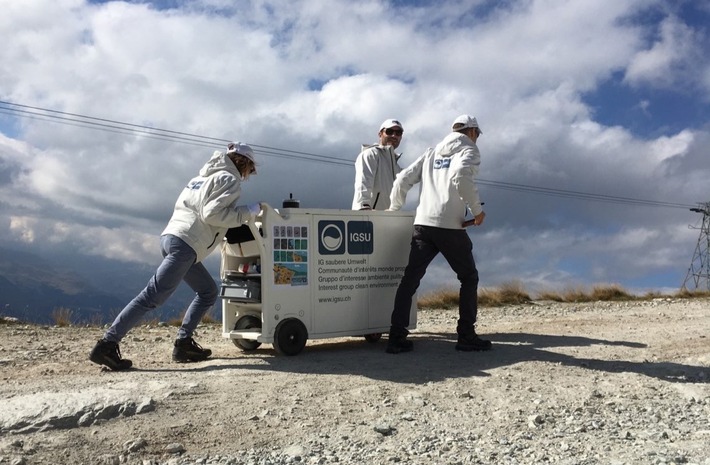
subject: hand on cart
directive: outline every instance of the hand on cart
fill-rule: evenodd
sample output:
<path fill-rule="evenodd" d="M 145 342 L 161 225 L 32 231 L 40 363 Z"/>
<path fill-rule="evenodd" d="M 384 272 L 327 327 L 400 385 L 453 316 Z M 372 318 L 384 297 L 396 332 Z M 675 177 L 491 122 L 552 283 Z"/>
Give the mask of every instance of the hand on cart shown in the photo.
<path fill-rule="evenodd" d="M 482 224 L 486 215 L 485 216 L 485 212 L 482 212 L 478 215 L 477 215 L 472 219 L 466 221 L 461 225 L 465 228 L 469 226 L 478 226 Z"/>
<path fill-rule="evenodd" d="M 263 206 L 262 202 L 258 202 L 253 204 L 248 205 L 248 207 L 250 214 L 254 217 L 258 216 L 261 212 L 263 210 Z"/>

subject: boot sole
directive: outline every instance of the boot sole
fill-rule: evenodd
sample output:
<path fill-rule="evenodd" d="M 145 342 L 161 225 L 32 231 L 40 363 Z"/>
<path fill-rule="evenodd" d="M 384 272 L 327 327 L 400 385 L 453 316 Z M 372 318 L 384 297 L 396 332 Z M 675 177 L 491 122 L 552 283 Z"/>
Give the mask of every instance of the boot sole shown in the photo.
<path fill-rule="evenodd" d="M 204 357 L 206 358 L 198 358 L 200 359 L 194 358 L 187 358 L 189 359 L 181 358 L 172 358 L 173 362 L 180 363 L 192 363 L 204 361 L 208 359 L 208 357 Z"/>
<path fill-rule="evenodd" d="M 211 354 L 192 355 L 188 355 L 184 354 L 180 355 L 173 355 L 172 358 L 173 361 L 179 363 L 188 363 L 204 361 L 208 359 L 212 355 Z"/>
<path fill-rule="evenodd" d="M 132 366 L 132 362 L 128 361 L 124 359 L 125 362 L 127 362 L 127 366 L 117 366 L 111 363 L 105 363 L 105 359 L 95 356 L 91 355 L 89 358 L 90 361 L 98 365 L 106 367 L 113 371 L 124 371 L 130 369 Z"/>
<path fill-rule="evenodd" d="M 488 351 L 492 349 L 492 347 L 484 347 L 486 348 L 479 347 L 475 347 L 465 346 L 455 345 L 455 350 L 459 351 L 470 352 L 474 351 L 479 352 Z"/>

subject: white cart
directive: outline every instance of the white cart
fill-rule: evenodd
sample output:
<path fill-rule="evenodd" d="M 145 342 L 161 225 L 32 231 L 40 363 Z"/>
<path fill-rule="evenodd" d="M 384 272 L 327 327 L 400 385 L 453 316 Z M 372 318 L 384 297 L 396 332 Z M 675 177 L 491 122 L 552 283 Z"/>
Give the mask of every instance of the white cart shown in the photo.
<path fill-rule="evenodd" d="M 360 336 L 371 342 L 377 342 L 383 333 L 388 331 L 395 294 L 407 263 L 413 224 L 414 212 L 391 212 L 288 208 L 277 210 L 265 205 L 260 215 L 222 244 L 221 291 L 223 319 L 223 335 L 245 352 L 256 350 L 263 343 L 271 343 L 279 354 L 295 355 L 301 352 L 308 339 Z M 410 311 L 411 330 L 416 326 L 416 295 Z"/>

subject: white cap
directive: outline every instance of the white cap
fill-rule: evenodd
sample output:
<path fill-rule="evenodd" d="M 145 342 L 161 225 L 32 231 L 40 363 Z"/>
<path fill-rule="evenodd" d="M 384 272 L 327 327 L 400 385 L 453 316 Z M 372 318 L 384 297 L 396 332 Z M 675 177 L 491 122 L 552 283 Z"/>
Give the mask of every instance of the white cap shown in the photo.
<path fill-rule="evenodd" d="M 249 145 L 239 142 L 233 142 L 228 144 L 227 154 L 235 153 L 245 157 L 251 161 L 254 165 L 254 173 L 256 173 L 256 163 L 253 150 Z"/>
<path fill-rule="evenodd" d="M 386 129 L 394 127 L 398 127 L 403 130 L 402 124 L 397 120 L 395 119 L 388 119 L 384 121 L 380 127 L 380 131 L 384 129 Z"/>
<path fill-rule="evenodd" d="M 480 133 L 483 133 L 478 124 L 476 118 L 465 114 L 464 114 L 457 117 L 452 124 L 452 129 L 458 130 L 470 128 L 478 128 Z M 457 125 L 462 125 L 458 128 Z"/>
<path fill-rule="evenodd" d="M 227 154 L 232 153 L 236 153 L 245 157 L 251 161 L 256 164 L 254 157 L 254 153 L 252 148 L 248 145 L 240 142 L 233 142 L 228 144 Z"/>

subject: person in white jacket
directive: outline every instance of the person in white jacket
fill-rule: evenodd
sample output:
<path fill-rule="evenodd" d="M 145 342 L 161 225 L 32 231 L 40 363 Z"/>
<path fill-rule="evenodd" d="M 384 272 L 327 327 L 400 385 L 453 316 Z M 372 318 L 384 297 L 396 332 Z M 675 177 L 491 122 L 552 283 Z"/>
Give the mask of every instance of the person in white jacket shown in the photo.
<path fill-rule="evenodd" d="M 456 350 L 469 351 L 490 350 L 492 342 L 479 338 L 476 333 L 478 273 L 472 253 L 472 243 L 464 227 L 465 216 L 468 210 L 473 214 L 473 225 L 481 225 L 485 218 L 474 179 L 479 173 L 480 155 L 476 142 L 482 133 L 476 119 L 468 115 L 462 115 L 453 120 L 452 131 L 433 149 L 429 149 L 413 163 L 397 175 L 391 194 L 391 204 L 389 210 L 399 210 L 404 204 L 407 192 L 417 183 L 421 183 L 419 204 L 416 210 L 409 260 L 396 293 L 387 348 L 388 353 L 397 353 L 411 351 L 414 345 L 407 337 L 412 299 L 431 261 L 441 252 L 461 282 L 459 298 L 459 313 Z"/>
<path fill-rule="evenodd" d="M 402 124 L 397 119 L 387 119 L 381 125 L 378 134 L 380 143 L 372 145 L 363 145 L 362 149 L 355 162 L 355 170 L 354 195 L 352 205 L 352 210 L 386 210 L 390 203 L 389 196 L 395 177 L 401 170 L 398 161 L 401 155 L 394 151 L 400 145 L 403 134 Z"/>
<path fill-rule="evenodd" d="M 128 369 L 133 365 L 130 360 L 122 358 L 119 347 L 120 341 L 141 319 L 149 311 L 163 304 L 177 288 L 181 281 L 185 281 L 197 294 L 185 313 L 174 344 L 172 357 L 175 362 L 191 362 L 204 360 L 211 355 L 211 350 L 203 348 L 193 340 L 193 333 L 202 318 L 218 299 L 218 287 L 202 262 L 221 242 L 228 229 L 245 223 L 260 212 L 261 204 L 257 203 L 248 206 L 237 205 L 241 192 L 241 183 L 257 172 L 253 150 L 248 145 L 238 142 L 229 144 L 227 151 L 215 151 L 211 158 L 201 169 L 198 176 L 189 181 L 177 200 L 173 214 L 161 236 L 161 252 L 164 258 L 157 270 L 146 286 L 120 313 L 88 356 L 91 361 L 115 371 Z"/>

